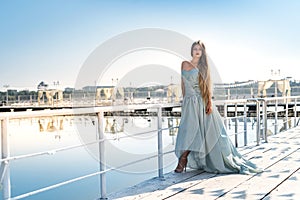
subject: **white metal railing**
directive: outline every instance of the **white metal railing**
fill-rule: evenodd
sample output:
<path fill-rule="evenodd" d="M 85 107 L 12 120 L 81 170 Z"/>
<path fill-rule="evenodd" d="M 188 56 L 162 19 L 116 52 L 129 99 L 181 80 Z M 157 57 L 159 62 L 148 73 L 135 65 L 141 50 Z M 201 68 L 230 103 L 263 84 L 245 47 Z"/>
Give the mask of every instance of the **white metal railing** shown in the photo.
<path fill-rule="evenodd" d="M 171 99 L 179 99 L 179 96 L 172 89 L 172 96 L 168 95 L 168 90 L 166 85 L 163 91 L 158 92 L 150 90 L 141 91 L 136 88 L 133 88 L 124 90 L 124 95 L 118 99 L 118 98 L 114 91 L 115 97 L 111 96 L 107 102 L 104 100 L 108 98 L 103 94 L 97 95 L 96 91 L 76 91 L 73 93 L 64 93 L 62 99 L 58 99 L 58 96 L 53 96 L 53 103 L 50 105 L 44 94 L 40 99 L 40 105 L 38 102 L 38 94 L 14 95 L 9 95 L 9 98 L 2 96 L 2 100 L 0 102 L 0 107 L 12 106 L 17 108 L 18 107 L 22 107 L 49 106 L 56 107 L 78 105 L 85 106 L 98 105 L 107 105 L 108 102 L 112 102 L 112 99 L 121 100 L 121 104 L 125 104 L 125 98 L 128 104 L 135 104 L 143 101 L 139 101 L 142 99 L 147 102 L 146 98 L 150 98 L 155 101 L 160 103 L 167 102 Z M 214 95 L 222 98 L 226 97 L 226 99 L 235 99 L 258 98 L 260 97 L 257 86 L 250 85 L 249 87 L 230 87 L 222 85 L 226 87 L 214 86 Z M 300 95 L 300 86 L 295 86 L 291 86 L 291 95 Z M 278 95 L 274 88 L 267 92 L 268 97 Z M 105 102 L 104 104 L 100 102 Z"/>
<path fill-rule="evenodd" d="M 168 128 L 162 129 L 162 107 L 179 107 L 181 104 L 166 104 L 162 105 L 158 104 L 152 105 L 147 105 L 135 105 L 99 107 L 89 108 L 83 108 L 60 110 L 55 110 L 20 112 L 16 112 L 0 113 L 1 127 L 1 148 L 2 152 L 1 163 L 1 179 L 3 187 L 3 199 L 21 199 L 36 194 L 52 189 L 77 181 L 93 176 L 100 175 L 101 185 L 100 184 L 101 199 L 106 199 L 106 182 L 105 173 L 114 170 L 146 160 L 154 157 L 158 157 L 158 176 L 163 180 L 163 154 L 167 154 L 174 151 L 162 153 L 162 130 L 167 130 Z M 10 119 L 19 119 L 41 117 L 57 116 L 76 115 L 86 115 L 89 114 L 97 114 L 98 122 L 98 139 L 92 142 L 78 145 L 74 145 L 52 150 L 17 156 L 10 156 L 9 147 L 9 140 L 7 126 Z M 58 152 L 89 145 L 99 143 L 99 157 L 100 171 L 79 177 L 30 192 L 15 197 L 11 197 L 11 189 L 10 180 L 9 161 L 14 160 L 23 159 L 36 156 L 54 154 Z M 157 131 L 158 133 L 158 155 L 149 157 L 134 161 L 115 168 L 105 169 L 105 150 L 104 141 L 111 140 L 114 139 L 104 139 L 104 130 L 103 126 L 104 114 L 105 111 L 115 111 L 134 110 L 137 109 L 148 109 L 152 110 L 155 109 L 158 115 L 158 126 L 157 130 L 150 131 L 150 132 Z M 128 135 L 121 138 L 130 137 L 137 135 L 147 134 L 149 131 L 140 133 Z"/>
<path fill-rule="evenodd" d="M 256 139 L 257 145 L 259 145 L 261 136 L 262 135 L 265 142 L 267 142 L 268 123 L 267 119 L 270 118 L 270 114 L 274 113 L 274 134 L 278 134 L 278 113 L 284 111 L 284 119 L 283 123 L 284 127 L 284 131 L 288 129 L 288 123 L 290 123 L 292 119 L 289 119 L 289 110 L 293 110 L 294 122 L 294 126 L 298 125 L 297 118 L 297 104 L 299 99 L 300 101 L 300 96 L 288 96 L 286 97 L 259 98 L 242 99 L 230 100 L 225 100 L 215 101 L 215 104 L 224 106 L 224 119 L 225 127 L 227 124 L 227 120 L 231 119 L 235 119 L 235 145 L 237 146 L 238 135 L 244 132 L 244 145 L 247 145 L 247 114 L 249 114 L 248 109 L 247 111 L 247 106 L 254 103 L 256 108 L 256 124 L 257 122 L 256 131 Z M 244 118 L 244 131 L 238 133 L 238 126 L 237 119 Z M 227 112 L 228 106 L 234 106 L 235 109 L 234 113 L 234 117 L 227 117 Z M 243 115 L 238 116 L 238 112 L 237 109 L 238 105 L 243 105 Z M 267 112 L 267 108 L 272 106 L 274 107 L 275 111 L 271 112 Z M 279 103 L 281 103 L 280 107 L 284 107 L 283 111 L 278 111 Z M 289 104 L 291 108 L 289 108 Z"/>
<path fill-rule="evenodd" d="M 101 199 L 107 199 L 106 188 L 106 173 L 110 171 L 114 170 L 146 160 L 157 157 L 158 159 L 158 177 L 163 180 L 163 155 L 175 152 L 175 151 L 163 152 L 162 146 L 162 131 L 179 127 L 162 128 L 162 109 L 165 107 L 179 107 L 182 105 L 178 103 L 176 104 L 166 104 L 126 105 L 86 108 L 81 108 L 61 110 L 34 111 L 24 112 L 18 112 L 0 113 L 1 127 L 1 180 L 3 187 L 3 199 L 20 199 L 49 190 L 87 178 L 93 176 L 100 175 L 100 183 Z M 11 156 L 9 150 L 9 140 L 7 128 L 10 119 L 17 119 L 55 116 L 78 115 L 85 115 L 88 114 L 96 114 L 98 121 L 98 139 L 89 143 L 63 147 L 58 149 L 17 156 Z M 97 143 L 99 144 L 99 159 L 100 171 L 75 178 L 36 190 L 17 196 L 11 198 L 11 190 L 9 165 L 11 160 L 25 159 L 29 157 L 45 155 L 51 155 L 57 152 L 64 151 Z M 150 131 L 157 131 L 158 149 L 157 155 L 144 158 L 113 168 L 106 169 L 105 162 L 105 148 L 104 141 L 110 140 L 104 138 L 104 130 L 103 126 L 104 122 L 104 112 L 109 111 L 114 111 L 135 110 L 137 109 L 145 109 L 156 110 L 158 126 L 156 130 Z M 294 125 L 296 125 L 297 107 L 297 101 L 300 97 L 290 97 L 243 99 L 231 100 L 215 101 L 214 104 L 224 106 L 224 115 L 225 125 L 227 124 L 225 120 L 235 120 L 235 145 L 238 146 L 238 135 L 244 133 L 244 145 L 247 145 L 247 115 L 248 113 L 247 106 L 255 104 L 256 108 L 256 142 L 259 146 L 262 131 L 264 141 L 267 142 L 267 121 L 268 115 L 272 112 L 267 112 L 268 103 L 275 102 L 274 106 L 275 122 L 274 124 L 275 128 L 274 134 L 278 133 L 277 128 L 278 124 L 277 120 L 278 116 L 277 113 L 279 101 L 285 102 L 285 129 L 287 129 L 288 117 L 288 104 L 291 104 L 291 100 L 293 100 L 294 112 Z M 240 118 L 244 119 L 244 130 L 238 133 L 238 125 L 237 120 Z M 234 117 L 227 117 L 228 107 L 234 105 Z M 243 115 L 238 116 L 238 106 L 243 106 Z M 148 133 L 150 132 L 144 132 L 140 133 L 136 133 L 135 135 L 139 135 Z M 128 136 L 124 136 L 121 138 L 130 137 L 134 135 Z"/>
<path fill-rule="evenodd" d="M 50 107 L 77 106 L 82 106 L 87 107 L 97 105 L 97 106 L 102 105 L 128 104 L 154 103 L 159 103 L 178 102 L 180 98 L 179 94 L 175 94 L 172 90 L 172 94 L 168 94 L 167 88 L 163 92 L 147 91 L 128 91 L 124 92 L 124 94 L 119 96 L 114 93 L 109 97 L 101 95 L 97 95 L 96 91 L 80 91 L 82 92 L 77 91 L 71 94 L 64 94 L 60 100 L 57 96 L 53 96 L 51 100 L 48 100 L 44 95 L 40 98 L 38 98 L 38 95 L 20 95 L 11 97 L 9 100 L 3 100 L 3 102 L 0 101 L 0 107 L 18 108 L 27 107 L 43 107 L 41 106 Z"/>

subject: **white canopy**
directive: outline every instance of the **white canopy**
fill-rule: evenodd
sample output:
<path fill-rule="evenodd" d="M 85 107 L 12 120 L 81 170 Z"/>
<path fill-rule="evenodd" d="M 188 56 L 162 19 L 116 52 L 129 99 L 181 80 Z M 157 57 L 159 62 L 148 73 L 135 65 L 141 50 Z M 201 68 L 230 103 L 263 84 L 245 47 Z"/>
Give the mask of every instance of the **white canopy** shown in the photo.
<path fill-rule="evenodd" d="M 290 96 L 291 94 L 291 90 L 289 80 L 270 80 L 266 81 L 258 81 L 258 95 L 260 95 L 261 91 L 263 91 L 263 95 L 265 98 L 266 94 L 266 90 L 272 86 L 276 81 L 277 83 L 277 88 L 282 94 L 282 96 Z"/>

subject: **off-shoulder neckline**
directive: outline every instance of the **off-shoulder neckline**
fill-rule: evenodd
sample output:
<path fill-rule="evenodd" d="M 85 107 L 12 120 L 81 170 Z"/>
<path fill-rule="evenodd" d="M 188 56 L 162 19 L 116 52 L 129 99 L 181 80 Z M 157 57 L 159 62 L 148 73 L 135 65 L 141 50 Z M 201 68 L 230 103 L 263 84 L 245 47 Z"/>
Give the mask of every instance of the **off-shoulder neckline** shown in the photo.
<path fill-rule="evenodd" d="M 197 68 L 193 68 L 189 70 L 182 69 L 182 71 L 184 71 L 188 72 L 193 70 L 197 70 L 198 72 L 198 69 Z"/>

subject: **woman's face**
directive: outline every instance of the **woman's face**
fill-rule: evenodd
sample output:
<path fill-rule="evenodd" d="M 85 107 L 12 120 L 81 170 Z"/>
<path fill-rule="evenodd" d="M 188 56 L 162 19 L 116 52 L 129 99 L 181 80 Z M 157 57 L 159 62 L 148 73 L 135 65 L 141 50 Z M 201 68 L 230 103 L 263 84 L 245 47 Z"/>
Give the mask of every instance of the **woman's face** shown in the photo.
<path fill-rule="evenodd" d="M 193 57 L 200 58 L 202 54 L 201 46 L 198 44 L 194 46 L 192 50 L 192 53 Z"/>

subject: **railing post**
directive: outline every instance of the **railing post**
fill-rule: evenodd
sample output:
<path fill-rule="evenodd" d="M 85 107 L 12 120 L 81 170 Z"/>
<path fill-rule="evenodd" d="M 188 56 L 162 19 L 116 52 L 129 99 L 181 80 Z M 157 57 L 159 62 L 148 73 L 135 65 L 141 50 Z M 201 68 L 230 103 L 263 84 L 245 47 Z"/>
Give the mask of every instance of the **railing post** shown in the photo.
<path fill-rule="evenodd" d="M 98 139 L 100 140 L 104 139 L 104 113 L 103 111 L 99 111 L 101 112 L 97 113 L 98 121 Z M 100 141 L 99 144 L 99 157 L 100 171 L 104 171 L 105 169 L 105 145 L 104 141 Z M 100 200 L 102 200 L 107 199 L 106 188 L 106 175 L 107 174 L 104 173 L 100 174 L 100 189 L 101 195 Z"/>
<path fill-rule="evenodd" d="M 238 123 L 237 114 L 238 116 L 237 109 L 237 103 L 235 103 L 235 136 L 234 134 L 235 138 L 235 147 L 238 147 Z"/>
<path fill-rule="evenodd" d="M 227 105 L 225 101 L 224 106 L 224 122 L 226 129 L 227 130 L 228 130 L 227 123 Z"/>
<path fill-rule="evenodd" d="M 267 102 L 265 99 L 263 102 L 264 115 L 263 120 L 264 118 L 264 138 L 265 142 L 268 142 L 267 137 L 268 127 L 267 122 L 267 118 L 268 114 L 267 111 Z"/>
<path fill-rule="evenodd" d="M 296 127 L 297 117 L 297 98 L 295 98 L 294 101 L 294 127 Z"/>
<path fill-rule="evenodd" d="M 162 142 L 162 108 L 163 107 L 159 106 L 157 112 L 158 120 L 157 118 L 158 122 L 158 176 L 160 179 L 164 179 L 163 172 L 163 154 L 162 145 L 163 147 Z"/>
<path fill-rule="evenodd" d="M 245 102 L 244 105 L 244 114 L 243 112 L 244 116 L 244 146 L 248 145 L 247 144 L 247 106 Z"/>
<path fill-rule="evenodd" d="M 1 155 L 2 159 L 4 159 L 10 157 L 9 139 L 8 132 L 8 118 L 6 118 L 1 120 Z M 5 199 L 6 200 L 11 198 L 11 191 L 10 174 L 9 161 L 7 162 L 2 162 L 1 165 L 1 172 L 5 174 L 1 174 L 1 178 L 3 178 L 3 189 L 2 193 L 3 195 L 3 199 Z"/>
<path fill-rule="evenodd" d="M 259 145 L 260 141 L 260 129 L 261 131 L 260 126 L 260 103 L 257 99 L 256 104 L 257 119 L 257 128 L 256 133 L 257 141 L 257 145 Z"/>
<path fill-rule="evenodd" d="M 288 130 L 288 120 L 289 122 L 288 115 L 288 110 L 289 112 L 288 105 L 288 100 L 286 97 L 285 102 L 286 100 L 286 104 L 285 108 L 286 106 L 285 115 L 285 130 Z"/>
<path fill-rule="evenodd" d="M 278 101 L 279 100 L 275 99 L 275 123 L 274 130 L 274 134 L 277 134 L 278 130 L 278 112 L 277 114 L 278 108 Z"/>

